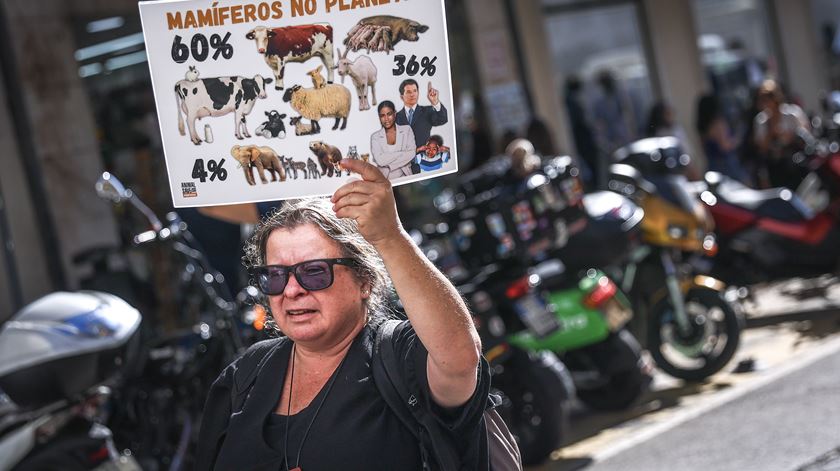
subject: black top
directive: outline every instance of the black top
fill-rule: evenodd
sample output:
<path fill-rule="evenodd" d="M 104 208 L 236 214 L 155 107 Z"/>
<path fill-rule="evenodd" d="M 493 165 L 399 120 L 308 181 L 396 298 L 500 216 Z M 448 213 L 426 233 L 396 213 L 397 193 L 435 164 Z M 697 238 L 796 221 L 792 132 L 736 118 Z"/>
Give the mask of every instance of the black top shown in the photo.
<path fill-rule="evenodd" d="M 422 466 L 417 440 L 385 403 L 373 381 L 371 361 L 375 331 L 367 326 L 353 342 L 332 388 L 314 422 L 300 454 L 300 467 L 305 471 L 360 470 L 420 470 Z M 292 342 L 284 338 L 267 341 L 273 342 L 246 398 L 241 397 L 248 388 L 247 380 L 236 378 L 237 369 L 246 370 L 240 363 L 258 361 L 252 353 L 254 347 L 227 368 L 212 386 L 205 410 L 200 438 L 197 469 L 246 470 L 283 470 L 285 423 L 289 418 L 275 414 L 285 378 Z M 488 378 L 479 375 L 480 383 L 476 394 L 463 406 L 453 411 L 444 411 L 428 401 L 430 411 L 460 438 L 459 449 L 468 462 L 480 463 L 487 448 L 482 446 L 481 417 L 486 407 Z M 290 417 L 288 447 L 290 467 L 295 467 L 301 440 L 326 391 L 326 385 L 305 409 Z M 415 370 L 424 372 L 427 353 L 408 322 L 404 322 L 394 335 L 397 355 L 423 367 L 407 368 L 405 374 Z M 430 397 L 427 378 L 415 378 L 426 396 Z M 238 411 L 237 402 L 243 402 Z M 464 469 L 476 469 L 477 465 Z"/>

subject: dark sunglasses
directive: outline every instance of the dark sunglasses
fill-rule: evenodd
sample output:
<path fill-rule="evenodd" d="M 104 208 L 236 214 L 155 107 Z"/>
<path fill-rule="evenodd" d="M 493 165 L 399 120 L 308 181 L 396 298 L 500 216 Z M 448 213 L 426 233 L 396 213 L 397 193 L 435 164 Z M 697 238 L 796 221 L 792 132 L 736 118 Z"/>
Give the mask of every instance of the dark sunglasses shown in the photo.
<path fill-rule="evenodd" d="M 266 295 L 278 295 L 283 293 L 288 281 L 290 273 L 294 275 L 299 285 L 307 291 L 316 291 L 328 288 L 334 283 L 334 275 L 333 266 L 337 264 L 352 267 L 357 265 L 356 259 L 348 258 L 334 258 L 330 259 L 318 259 L 305 261 L 291 266 L 277 265 L 260 266 L 251 268 L 251 276 L 255 278 L 259 290 Z"/>

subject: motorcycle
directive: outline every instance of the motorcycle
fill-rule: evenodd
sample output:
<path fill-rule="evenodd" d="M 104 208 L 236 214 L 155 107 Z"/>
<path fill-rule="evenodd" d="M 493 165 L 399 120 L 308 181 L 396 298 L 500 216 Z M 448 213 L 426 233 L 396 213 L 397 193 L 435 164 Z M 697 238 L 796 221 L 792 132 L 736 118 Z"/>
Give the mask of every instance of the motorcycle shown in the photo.
<path fill-rule="evenodd" d="M 177 213 L 168 213 L 166 225 L 129 189 L 124 187 L 117 178 L 106 172 L 96 183 L 97 195 L 116 204 L 128 203 L 146 217 L 150 228 L 135 235 L 132 240 L 135 246 L 162 244 L 171 249 L 175 260 L 182 264 L 178 277 L 181 312 L 187 320 L 187 327 L 166 330 L 152 322 L 143 322 L 140 331 L 140 354 L 127 375 L 123 386 L 115 392 L 114 409 L 110 423 L 117 442 L 127 444 L 145 469 L 189 469 L 198 434 L 198 425 L 207 392 L 221 370 L 255 338 L 266 314 L 254 300 L 258 296 L 254 288 L 246 289 L 234 299 L 227 291 L 227 286 L 210 265 Z M 241 313 L 239 307 L 247 301 L 253 306 Z"/>
<path fill-rule="evenodd" d="M 712 221 L 701 204 L 688 190 L 690 185 L 681 170 L 689 164 L 689 156 L 682 154 L 678 139 L 666 137 L 643 139 L 618 150 L 613 157 L 618 163 L 611 165 L 609 189 L 621 195 L 632 197 L 643 211 L 641 222 L 641 244 L 630 251 L 619 277 L 622 289 L 631 297 L 634 311 L 641 314 L 639 322 L 635 327 L 660 368 L 672 376 L 689 381 L 700 381 L 721 370 L 733 357 L 737 349 L 743 324 L 743 316 L 725 297 L 726 284 L 702 271 L 702 259 L 717 250 Z M 592 211 L 608 224 L 621 225 L 627 222 L 619 214 L 635 214 L 630 202 L 602 200 L 601 204 L 613 205 L 613 209 L 596 208 Z M 590 201 L 595 206 L 597 200 L 593 197 Z"/>
<path fill-rule="evenodd" d="M 559 446 L 569 429 L 569 417 L 572 399 L 575 395 L 575 387 L 569 371 L 557 356 L 550 352 L 539 352 L 523 348 L 510 341 L 504 320 L 486 289 L 486 282 L 492 275 L 491 268 L 458 285 L 458 290 L 471 306 L 475 323 L 481 339 L 485 357 L 491 368 L 493 392 L 502 398 L 498 411 L 516 438 L 524 465 L 536 465 L 544 461 Z"/>
<path fill-rule="evenodd" d="M 500 310 L 507 313 L 508 323 L 521 326 L 508 338 L 512 344 L 529 351 L 549 351 L 558 355 L 571 372 L 578 398 L 589 407 L 599 410 L 620 410 L 626 408 L 639 398 L 649 383 L 649 368 L 644 362 L 640 346 L 633 335 L 623 327 L 633 316 L 628 302 L 612 280 L 602 272 L 593 269 L 578 281 L 576 276 L 567 276 L 562 262 L 556 259 L 543 262 L 527 271 L 525 275 L 509 284 L 503 291 L 506 299 L 498 301 Z"/>
<path fill-rule="evenodd" d="M 25 307 L 5 324 L 0 332 L 0 398 L 0 438 L 0 469 L 14 469 L 22 471 L 77 470 L 116 470 L 133 471 L 141 469 L 130 453 L 118 451 L 111 431 L 108 427 L 110 397 L 119 377 L 136 353 L 136 340 L 141 318 L 138 311 L 116 296 L 98 292 L 56 292 L 39 299 Z"/>
<path fill-rule="evenodd" d="M 548 161 L 543 170 L 513 185 L 493 186 L 491 182 L 500 182 L 501 165 L 484 168 L 477 174 L 467 174 L 462 181 L 461 192 L 450 197 L 449 204 L 439 205 L 445 218 L 456 227 L 452 244 L 461 263 L 473 271 L 482 270 L 486 274 L 481 286 L 495 305 L 509 333 L 508 342 L 526 351 L 556 353 L 571 370 L 579 398 L 592 407 L 604 409 L 620 409 L 630 404 L 642 393 L 647 382 L 641 350 L 629 332 L 622 331 L 624 324 L 633 315 L 629 306 L 606 275 L 594 271 L 581 279 L 565 271 L 561 262 L 548 256 L 556 247 L 565 245 L 569 237 L 586 223 L 581 205 L 582 190 L 570 158 L 560 157 Z"/>
<path fill-rule="evenodd" d="M 807 176 L 795 192 L 787 188 L 775 188 L 763 190 L 751 189 L 719 173 L 708 172 L 703 181 L 692 190 L 705 204 L 714 219 L 718 229 L 720 249 L 716 256 L 710 258 L 710 271 L 728 283 L 742 287 L 799 276 L 808 277 L 837 272 L 840 267 L 840 145 L 836 142 L 814 142 L 797 156 L 808 170 Z"/>

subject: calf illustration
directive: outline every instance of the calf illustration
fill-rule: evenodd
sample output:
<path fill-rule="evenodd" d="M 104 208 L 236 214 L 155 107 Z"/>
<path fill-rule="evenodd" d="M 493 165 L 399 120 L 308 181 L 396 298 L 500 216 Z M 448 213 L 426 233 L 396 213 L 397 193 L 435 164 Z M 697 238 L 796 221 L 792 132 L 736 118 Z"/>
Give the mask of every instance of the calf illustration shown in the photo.
<path fill-rule="evenodd" d="M 328 71 L 328 83 L 333 83 L 334 76 L 333 41 L 333 28 L 328 24 L 305 25 L 271 28 L 263 26 L 257 26 L 246 34 L 246 38 L 255 41 L 258 53 L 263 55 L 265 61 L 273 72 L 276 80 L 274 88 L 281 91 L 284 87 L 284 70 L 286 63 L 291 62 L 303 63 L 313 57 L 319 57 Z"/>
<path fill-rule="evenodd" d="M 201 140 L 196 131 L 195 126 L 196 120 L 209 116 L 214 117 L 222 116 L 230 113 L 234 113 L 235 129 L 235 135 L 237 139 L 251 137 L 247 129 L 246 117 L 252 110 L 257 99 L 266 99 L 265 85 L 271 83 L 272 79 L 257 75 L 251 79 L 237 76 L 208 78 L 193 81 L 187 80 L 178 81 L 175 85 L 174 90 L 176 97 L 178 116 L 178 130 L 181 135 L 185 135 L 182 113 L 186 116 L 187 125 L 192 143 L 199 145 Z"/>
<path fill-rule="evenodd" d="M 309 178 L 315 179 L 321 177 L 321 176 L 318 170 L 318 166 L 312 158 L 308 158 L 306 166 L 309 174 Z"/>
<path fill-rule="evenodd" d="M 283 119 L 287 117 L 286 113 L 282 114 L 275 110 L 272 110 L 264 113 L 267 117 L 267 121 L 264 122 L 256 129 L 255 134 L 259 135 L 265 138 L 277 138 L 284 139 L 286 136 L 286 131 Z"/>
<path fill-rule="evenodd" d="M 298 177 L 298 171 L 302 172 L 305 179 L 308 179 L 309 177 L 307 169 L 307 164 L 303 162 L 299 162 L 295 161 L 291 158 L 280 157 L 284 168 L 287 175 L 296 180 Z"/>

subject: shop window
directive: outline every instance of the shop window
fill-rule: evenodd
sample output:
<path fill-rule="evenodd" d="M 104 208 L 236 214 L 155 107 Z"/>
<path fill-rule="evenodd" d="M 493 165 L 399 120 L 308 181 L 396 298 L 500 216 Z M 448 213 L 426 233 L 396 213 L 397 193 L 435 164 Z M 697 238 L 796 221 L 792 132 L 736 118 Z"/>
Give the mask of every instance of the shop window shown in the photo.
<path fill-rule="evenodd" d="M 840 92 L 840 3 L 836 0 L 811 0 L 811 6 L 814 29 L 817 36 L 818 44 L 824 58 L 828 75 L 828 82 L 832 90 Z"/>
<path fill-rule="evenodd" d="M 778 78 L 778 62 L 771 38 L 767 10 L 762 0 L 693 0 L 692 5 L 698 38 L 698 46 L 701 52 L 703 64 L 710 82 L 724 109 L 728 119 L 736 128 L 741 124 L 743 114 L 751 107 L 752 93 L 765 78 Z"/>

